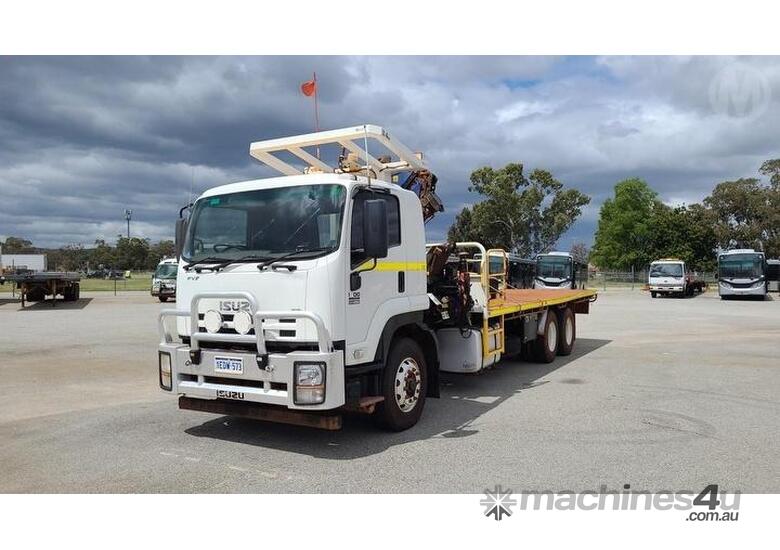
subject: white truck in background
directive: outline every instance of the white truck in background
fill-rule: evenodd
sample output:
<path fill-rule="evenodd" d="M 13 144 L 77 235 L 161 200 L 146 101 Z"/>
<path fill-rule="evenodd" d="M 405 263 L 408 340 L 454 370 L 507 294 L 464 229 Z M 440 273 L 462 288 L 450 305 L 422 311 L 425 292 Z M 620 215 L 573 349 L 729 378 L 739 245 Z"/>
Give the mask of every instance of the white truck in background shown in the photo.
<path fill-rule="evenodd" d="M 509 288 L 507 253 L 502 250 L 486 250 L 479 242 L 425 244 L 424 223 L 443 208 L 435 192 L 436 179 L 423 160 L 379 126 L 361 126 L 252 143 L 249 153 L 284 176 L 223 185 L 204 192 L 191 207 L 189 218 L 177 221 L 176 246 L 179 257 L 176 308 L 160 311 L 159 384 L 163 390 L 179 396 L 179 408 L 332 429 L 341 428 L 343 410 L 370 413 L 387 429 L 404 430 L 418 422 L 427 397 L 439 396 L 439 371 L 474 373 L 494 365 L 505 355 L 518 352 L 545 363 L 572 352 L 576 337 L 575 313 L 587 313 L 597 293 L 583 289 L 555 292 Z M 341 149 L 341 155 L 329 155 L 328 147 Z M 290 164 L 290 157 L 309 165 Z"/>
<path fill-rule="evenodd" d="M 176 292 L 178 269 L 178 260 L 175 258 L 163 258 L 158 264 L 152 278 L 151 295 L 157 297 L 160 302 L 165 302 L 169 299 L 176 297 Z"/>
<path fill-rule="evenodd" d="M 706 289 L 706 285 L 696 272 L 690 270 L 684 261 L 676 258 L 664 258 L 651 262 L 648 273 L 648 287 L 651 297 L 655 298 L 660 295 L 689 296 L 702 292 Z"/>

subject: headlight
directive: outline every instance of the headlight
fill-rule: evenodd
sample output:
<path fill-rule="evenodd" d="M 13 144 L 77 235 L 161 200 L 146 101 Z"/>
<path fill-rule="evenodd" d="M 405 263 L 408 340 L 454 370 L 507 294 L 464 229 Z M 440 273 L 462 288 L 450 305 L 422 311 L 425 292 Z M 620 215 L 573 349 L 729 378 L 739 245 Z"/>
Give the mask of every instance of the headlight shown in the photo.
<path fill-rule="evenodd" d="M 159 382 L 160 386 L 163 390 L 170 391 L 172 390 L 172 377 L 171 358 L 170 354 L 163 352 L 159 352 L 158 361 L 159 359 Z"/>
<path fill-rule="evenodd" d="M 240 334 L 244 335 L 248 334 L 252 327 L 252 318 L 249 312 L 245 311 L 239 311 L 234 315 L 233 319 L 234 329 Z"/>
<path fill-rule="evenodd" d="M 204 326 L 209 333 L 218 333 L 222 326 L 222 318 L 221 314 L 217 311 L 213 310 L 208 310 L 204 315 Z"/>
<path fill-rule="evenodd" d="M 325 387 L 326 367 L 325 363 L 312 363 L 296 362 L 294 365 L 294 377 L 295 381 L 294 402 L 297 404 L 319 404 L 324 402 L 325 398 Z"/>

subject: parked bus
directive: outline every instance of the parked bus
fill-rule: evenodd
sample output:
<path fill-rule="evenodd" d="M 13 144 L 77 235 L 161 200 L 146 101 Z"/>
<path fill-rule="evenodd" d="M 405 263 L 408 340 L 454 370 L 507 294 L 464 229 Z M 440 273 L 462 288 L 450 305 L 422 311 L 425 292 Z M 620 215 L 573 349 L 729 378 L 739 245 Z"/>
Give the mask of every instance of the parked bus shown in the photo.
<path fill-rule="evenodd" d="M 587 265 L 574 260 L 571 254 L 567 252 L 551 252 L 537 255 L 533 288 L 542 289 L 570 289 L 583 288 L 587 278 Z"/>
<path fill-rule="evenodd" d="M 734 296 L 756 296 L 762 299 L 767 295 L 767 262 L 764 254 L 751 249 L 735 249 L 720 253 L 718 259 L 718 284 L 719 294 L 723 300 Z"/>

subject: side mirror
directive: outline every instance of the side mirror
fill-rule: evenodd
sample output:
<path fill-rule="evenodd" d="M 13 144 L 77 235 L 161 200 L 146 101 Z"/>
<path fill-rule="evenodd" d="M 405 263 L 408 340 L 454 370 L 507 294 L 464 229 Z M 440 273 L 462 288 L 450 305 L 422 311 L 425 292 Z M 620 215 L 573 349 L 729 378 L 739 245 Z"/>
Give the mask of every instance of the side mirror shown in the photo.
<path fill-rule="evenodd" d="M 180 258 L 183 249 L 184 243 L 187 227 L 187 220 L 183 218 L 176 219 L 175 234 L 175 247 L 176 259 Z"/>
<path fill-rule="evenodd" d="M 387 205 L 385 201 L 381 199 L 366 200 L 364 204 L 363 242 L 365 254 L 370 258 L 385 258 L 388 254 L 388 234 L 387 211 Z"/>

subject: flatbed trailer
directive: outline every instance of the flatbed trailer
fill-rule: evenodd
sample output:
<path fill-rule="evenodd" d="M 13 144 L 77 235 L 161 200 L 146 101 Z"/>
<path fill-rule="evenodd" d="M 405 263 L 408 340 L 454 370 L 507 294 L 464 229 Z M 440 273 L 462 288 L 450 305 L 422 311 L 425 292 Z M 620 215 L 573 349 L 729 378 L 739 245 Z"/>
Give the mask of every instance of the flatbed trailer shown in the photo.
<path fill-rule="evenodd" d="M 48 295 L 52 297 L 52 306 L 55 306 L 57 294 L 63 296 L 64 301 L 77 301 L 80 296 L 80 274 L 75 272 L 50 272 L 38 272 L 0 276 L 0 283 L 10 282 L 20 291 L 22 308 L 26 306 L 26 302 L 35 302 L 44 301 Z"/>

